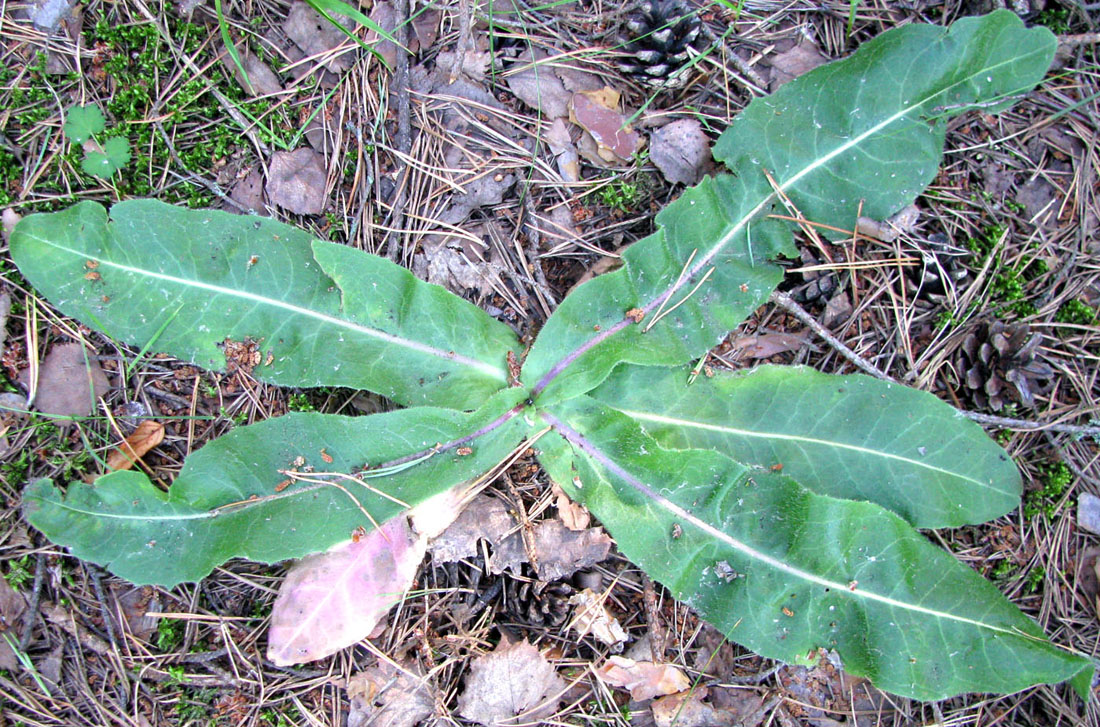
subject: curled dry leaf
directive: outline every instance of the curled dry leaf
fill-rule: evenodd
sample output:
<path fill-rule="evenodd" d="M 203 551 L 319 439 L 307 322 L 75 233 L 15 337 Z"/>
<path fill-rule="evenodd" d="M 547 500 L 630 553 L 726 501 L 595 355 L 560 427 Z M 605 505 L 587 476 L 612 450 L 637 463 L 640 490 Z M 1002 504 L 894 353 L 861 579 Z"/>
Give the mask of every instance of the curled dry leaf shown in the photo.
<path fill-rule="evenodd" d="M 2 239 L 6 244 L 15 226 L 22 217 L 14 209 L 9 207 L 0 212 L 0 230 L 2 230 Z"/>
<path fill-rule="evenodd" d="M 434 562 L 439 563 L 453 562 L 476 555 L 478 551 L 477 542 L 483 539 L 489 543 L 493 550 L 488 563 L 491 573 L 498 574 L 509 568 L 514 570 L 527 560 L 516 522 L 503 502 L 487 495 L 480 493 L 442 534 L 432 540 L 429 547 Z"/>
<path fill-rule="evenodd" d="M 273 152 L 269 164 L 269 176 L 265 190 L 272 202 L 296 214 L 320 214 L 324 209 L 326 198 L 326 171 L 321 157 L 309 147 L 303 147 L 291 152 Z"/>
<path fill-rule="evenodd" d="M 34 402 L 36 408 L 40 413 L 61 417 L 81 417 L 89 415 L 93 410 L 97 398 L 109 390 L 109 382 L 92 351 L 86 350 L 80 343 L 65 343 L 52 346 L 44 360 L 39 371 L 36 396 Z M 29 389 L 28 369 L 23 372 L 20 381 Z"/>
<path fill-rule="evenodd" d="M 572 531 L 583 531 L 589 526 L 591 519 L 590 513 L 584 506 L 571 500 L 561 487 L 556 483 L 552 483 L 551 492 L 554 497 L 560 518 L 565 527 Z"/>
<path fill-rule="evenodd" d="M 384 660 L 375 666 L 353 675 L 348 679 L 347 692 L 351 703 L 346 727 L 413 727 L 434 713 L 434 701 L 432 692 L 415 664 L 409 663 L 396 666 Z"/>
<path fill-rule="evenodd" d="M 590 633 L 599 641 L 612 646 L 620 644 L 626 641 L 627 635 L 616 618 L 609 613 L 603 599 L 591 590 L 586 588 L 569 599 L 569 604 L 575 606 L 574 615 L 570 625 L 582 637 Z"/>
<path fill-rule="evenodd" d="M 698 183 L 711 164 L 710 141 L 704 132 L 701 123 L 695 119 L 679 119 L 668 124 L 655 131 L 651 136 L 650 151 L 650 158 L 669 182 L 690 185 Z"/>
<path fill-rule="evenodd" d="M 566 684 L 547 660 L 535 647 L 526 641 L 512 642 L 502 640 L 496 650 L 472 660 L 465 682 L 465 690 L 459 698 L 459 714 L 465 718 L 490 727 L 501 725 L 531 724 L 547 718 L 556 711 Z"/>
<path fill-rule="evenodd" d="M 245 48 L 238 51 L 241 67 L 237 66 L 227 51 L 223 49 L 221 59 L 223 64 L 235 78 L 240 86 L 245 92 L 254 96 L 279 94 L 284 90 L 279 78 L 266 63 L 253 53 Z M 244 75 L 240 70 L 244 68 Z"/>
<path fill-rule="evenodd" d="M 414 535 L 405 517 L 399 516 L 367 534 L 338 545 L 326 552 L 304 558 L 289 569 L 273 608 L 269 637 L 268 656 L 275 664 L 282 666 L 312 661 L 332 654 L 369 636 L 377 623 L 402 596 L 411 584 L 425 550 L 425 540 Z"/>
<path fill-rule="evenodd" d="M 619 95 L 617 91 L 606 87 L 598 91 L 589 91 L 573 94 L 569 110 L 570 120 L 585 129 L 595 142 L 599 156 L 606 161 L 627 161 L 641 148 L 643 141 L 641 135 L 626 123 L 626 117 L 618 111 Z"/>
<path fill-rule="evenodd" d="M 132 468 L 135 462 L 163 441 L 164 435 L 164 427 L 159 421 L 147 420 L 140 423 L 136 429 L 124 440 L 123 444 L 112 451 L 108 456 L 106 465 L 109 470 L 124 470 Z"/>
<path fill-rule="evenodd" d="M 633 699 L 639 701 L 683 691 L 689 688 L 691 684 L 687 676 L 676 666 L 669 664 L 657 664 L 646 661 L 638 661 L 618 656 L 610 656 L 604 664 L 595 670 L 596 674 L 609 685 L 628 689 Z"/>

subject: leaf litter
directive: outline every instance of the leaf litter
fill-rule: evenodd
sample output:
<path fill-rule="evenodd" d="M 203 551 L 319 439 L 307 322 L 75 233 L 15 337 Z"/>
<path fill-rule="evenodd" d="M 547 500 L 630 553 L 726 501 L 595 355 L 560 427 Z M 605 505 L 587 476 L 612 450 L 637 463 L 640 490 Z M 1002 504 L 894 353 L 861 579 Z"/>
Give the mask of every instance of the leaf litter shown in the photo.
<path fill-rule="evenodd" d="M 536 723 L 547 719 L 557 711 L 566 684 L 543 654 L 534 646 L 526 641 L 509 641 L 503 638 L 495 650 L 476 658 L 471 662 L 465 681 L 465 688 L 458 701 L 458 712 L 463 717 L 487 727 Z"/>

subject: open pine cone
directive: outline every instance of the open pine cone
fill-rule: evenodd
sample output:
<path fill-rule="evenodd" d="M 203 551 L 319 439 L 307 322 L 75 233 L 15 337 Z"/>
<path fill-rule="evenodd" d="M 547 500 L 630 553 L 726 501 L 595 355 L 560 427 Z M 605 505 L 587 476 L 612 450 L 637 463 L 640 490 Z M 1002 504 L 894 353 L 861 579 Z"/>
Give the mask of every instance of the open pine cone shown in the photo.
<path fill-rule="evenodd" d="M 1034 393 L 1045 391 L 1049 379 L 1053 377 L 1054 371 L 1049 365 L 1035 358 L 1042 334 L 1030 334 L 1030 327 L 1025 324 L 1008 325 L 1001 321 L 983 323 L 966 337 L 959 351 L 959 366 L 966 388 L 971 392 L 974 402 L 981 408 L 999 412 L 1008 401 L 1017 402 L 1028 407 L 1034 407 Z"/>
<path fill-rule="evenodd" d="M 691 68 L 688 64 L 692 58 L 700 53 L 705 42 L 702 24 L 696 13 L 685 7 L 680 0 L 645 0 L 635 13 L 630 15 L 625 24 L 627 35 L 621 39 L 622 49 L 628 55 L 619 64 L 620 69 L 641 83 L 655 88 L 672 89 L 683 87 L 690 77 Z"/>

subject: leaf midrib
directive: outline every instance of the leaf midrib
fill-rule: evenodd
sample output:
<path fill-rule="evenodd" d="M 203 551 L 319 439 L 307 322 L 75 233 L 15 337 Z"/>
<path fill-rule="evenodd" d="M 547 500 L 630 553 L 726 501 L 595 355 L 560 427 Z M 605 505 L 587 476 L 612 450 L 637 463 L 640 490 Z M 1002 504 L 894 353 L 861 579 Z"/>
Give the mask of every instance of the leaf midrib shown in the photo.
<path fill-rule="evenodd" d="M 78 258 L 90 260 L 104 266 L 128 273 L 237 298 L 262 305 L 267 305 L 411 350 L 468 367 L 501 382 L 507 382 L 507 374 L 504 369 L 482 361 L 405 338 L 323 313 L 265 296 L 195 280 L 191 280 L 128 265 L 64 246 L 27 232 L 27 237 Z"/>
<path fill-rule="evenodd" d="M 965 481 L 981 488 L 990 490 L 999 494 L 1006 494 L 991 484 L 964 474 L 915 459 L 900 455 L 841 442 L 810 437 L 756 430 L 739 429 L 735 427 L 712 424 L 651 413 L 614 407 L 618 411 L 635 419 L 676 426 L 700 429 L 749 438 L 772 439 L 782 440 L 847 450 L 870 456 L 893 460 Z"/>
<path fill-rule="evenodd" d="M 958 622 L 1017 638 L 1023 636 L 1020 632 L 973 619 L 898 600 L 844 583 L 833 581 L 788 564 L 731 536 L 668 499 L 631 474 L 601 450 L 590 440 L 550 413 L 543 410 L 539 415 L 571 444 L 579 448 L 606 471 L 611 473 L 659 507 L 692 526 L 748 557 L 793 577 L 852 597 L 880 603 L 888 607 L 923 614 L 934 618 Z M 604 476 L 604 480 L 609 492 L 614 492 L 614 485 Z"/>

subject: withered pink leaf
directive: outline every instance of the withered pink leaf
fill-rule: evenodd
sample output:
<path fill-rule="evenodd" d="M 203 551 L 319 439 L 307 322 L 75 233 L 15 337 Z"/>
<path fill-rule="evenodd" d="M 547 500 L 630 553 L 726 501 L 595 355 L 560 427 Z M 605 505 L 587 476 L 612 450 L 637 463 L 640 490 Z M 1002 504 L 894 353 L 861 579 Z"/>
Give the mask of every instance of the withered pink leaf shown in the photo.
<path fill-rule="evenodd" d="M 626 123 L 626 117 L 617 110 L 618 94 L 606 88 L 599 91 L 574 93 L 570 105 L 570 119 L 589 132 L 596 142 L 601 156 L 610 162 L 609 154 L 621 161 L 629 161 L 642 144 L 642 137 Z"/>
<path fill-rule="evenodd" d="M 282 666 L 312 661 L 330 655 L 367 637 L 381 618 L 399 601 L 412 582 L 425 550 L 424 541 L 413 534 L 405 517 L 399 516 L 367 534 L 338 545 L 326 552 L 306 557 L 290 568 L 274 605 L 269 633 L 268 657 L 275 663 Z"/>
<path fill-rule="evenodd" d="M 610 656 L 605 663 L 595 670 L 596 674 L 608 684 L 630 690 L 631 696 L 636 702 L 682 691 L 690 687 L 691 682 L 679 668 L 670 664 L 657 664 L 646 661 L 636 661 L 625 657 Z"/>

